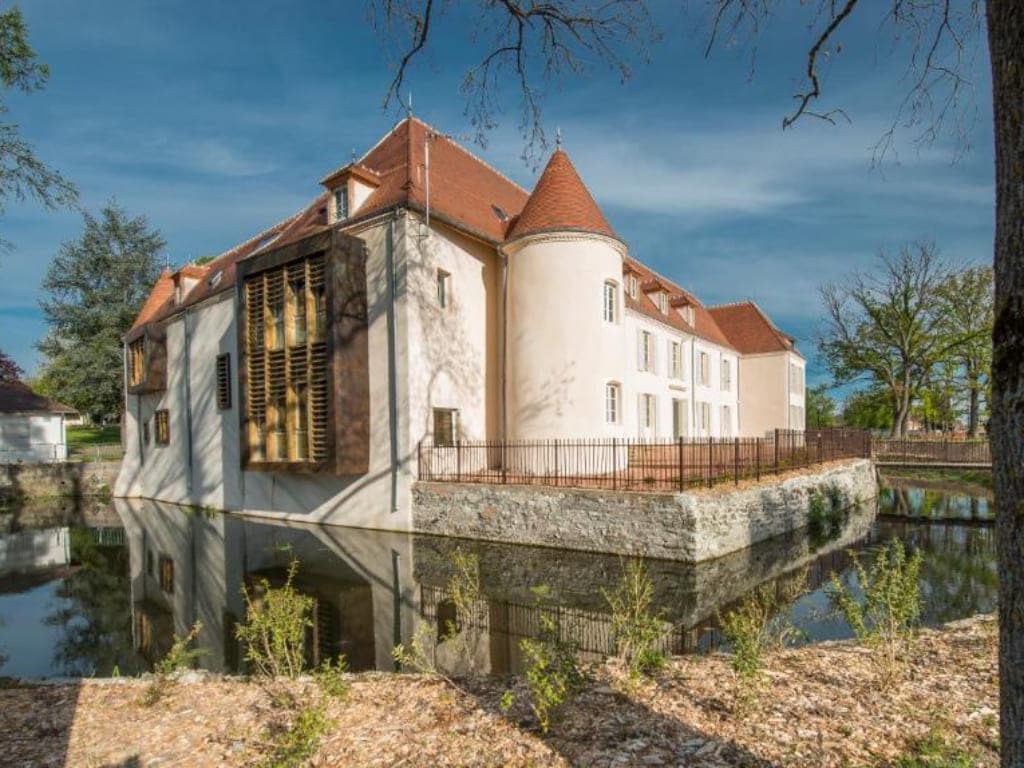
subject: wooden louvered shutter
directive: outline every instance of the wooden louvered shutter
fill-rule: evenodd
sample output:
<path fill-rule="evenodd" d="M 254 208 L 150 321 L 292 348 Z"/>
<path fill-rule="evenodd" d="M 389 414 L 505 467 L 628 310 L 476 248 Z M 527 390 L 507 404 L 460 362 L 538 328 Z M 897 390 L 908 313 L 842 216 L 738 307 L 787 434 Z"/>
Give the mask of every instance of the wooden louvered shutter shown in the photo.
<path fill-rule="evenodd" d="M 262 274 L 247 279 L 245 290 L 247 400 L 248 412 L 248 442 L 250 450 L 250 459 L 259 460 L 265 459 L 266 449 L 266 363 L 265 348 L 264 285 Z"/>
<path fill-rule="evenodd" d="M 230 369 L 230 355 L 223 354 L 216 357 L 216 378 L 217 406 L 219 410 L 226 410 L 231 408 L 232 403 Z"/>
<path fill-rule="evenodd" d="M 310 314 L 313 319 L 314 329 L 309 347 L 308 390 L 310 425 L 309 447 L 311 458 L 315 461 L 326 461 L 329 456 L 329 365 L 326 338 L 327 316 L 324 256 L 310 258 L 308 265 L 308 280 L 311 309 Z"/>

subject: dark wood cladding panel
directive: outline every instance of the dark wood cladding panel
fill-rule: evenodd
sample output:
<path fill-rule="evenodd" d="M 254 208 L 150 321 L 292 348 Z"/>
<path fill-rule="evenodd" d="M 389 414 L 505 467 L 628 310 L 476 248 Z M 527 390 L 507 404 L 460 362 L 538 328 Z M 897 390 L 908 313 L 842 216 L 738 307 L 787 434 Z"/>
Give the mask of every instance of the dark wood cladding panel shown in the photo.
<path fill-rule="evenodd" d="M 336 473 L 340 475 L 365 475 L 369 468 L 370 417 L 368 319 L 367 311 L 366 248 L 364 241 L 334 231 L 330 257 L 327 261 L 328 299 L 331 312 L 329 320 L 329 351 L 334 392 L 333 405 L 329 413 L 329 433 L 334 436 Z"/>
<path fill-rule="evenodd" d="M 150 323 L 125 338 L 125 348 L 141 337 L 144 339 L 144 353 L 143 378 L 138 384 L 132 385 L 128 380 L 127 393 L 136 395 L 161 392 L 166 390 L 167 382 L 167 363 L 166 330 L 162 325 Z"/>
<path fill-rule="evenodd" d="M 330 472 L 340 476 L 363 475 L 369 470 L 369 362 L 365 243 L 357 238 L 328 230 L 240 262 L 236 290 L 236 312 L 239 358 L 236 368 L 239 381 L 239 418 L 242 468 L 247 470 L 304 473 Z M 247 278 L 313 256 L 324 254 L 325 297 L 327 308 L 325 344 L 310 346 L 310 396 L 312 404 L 309 430 L 326 432 L 326 441 L 313 440 L 314 447 L 308 461 L 258 460 L 250 458 L 249 427 L 250 404 L 249 400 L 246 289 Z M 312 392 L 317 387 L 323 388 L 325 396 L 321 398 Z M 326 414 L 316 406 L 324 402 Z M 324 371 L 320 379 L 316 371 Z"/>

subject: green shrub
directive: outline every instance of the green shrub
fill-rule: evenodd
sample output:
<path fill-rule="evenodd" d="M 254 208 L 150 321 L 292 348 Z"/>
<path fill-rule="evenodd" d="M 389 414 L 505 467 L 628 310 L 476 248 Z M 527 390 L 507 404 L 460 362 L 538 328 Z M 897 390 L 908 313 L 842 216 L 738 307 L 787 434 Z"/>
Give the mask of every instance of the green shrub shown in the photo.
<path fill-rule="evenodd" d="M 310 760 L 316 753 L 322 737 L 330 729 L 330 722 L 326 716 L 326 707 L 322 704 L 303 706 L 292 714 L 289 722 L 284 728 L 267 732 L 266 737 L 269 754 L 258 765 L 262 768 L 297 768 L 308 765 Z"/>
<path fill-rule="evenodd" d="M 652 612 L 654 586 L 642 558 L 635 557 L 623 562 L 622 575 L 619 584 L 612 592 L 601 590 L 612 612 L 612 631 L 619 657 L 627 667 L 631 677 L 636 678 L 662 667 L 665 662 L 665 655 L 657 648 L 665 630 L 661 612 Z"/>
<path fill-rule="evenodd" d="M 447 640 L 455 640 L 461 656 L 468 662 L 468 670 L 471 675 L 476 674 L 476 653 L 478 642 L 487 623 L 488 607 L 482 593 L 479 572 L 479 559 L 475 554 L 465 553 L 458 548 L 450 558 L 454 571 L 445 588 L 445 598 L 451 601 L 456 610 L 457 624 L 449 621 L 447 626 L 440 628 L 442 636 Z"/>
<path fill-rule="evenodd" d="M 242 591 L 247 611 L 247 623 L 236 626 L 236 636 L 246 647 L 245 659 L 257 675 L 272 677 L 299 677 L 305 665 L 305 639 L 307 628 L 312 627 L 311 613 L 314 603 L 313 598 L 303 595 L 296 590 L 293 583 L 298 570 L 298 560 L 292 559 L 288 568 L 286 582 L 280 587 L 272 587 L 265 577 L 251 593 L 243 584 Z"/>
<path fill-rule="evenodd" d="M 891 678 L 898 672 L 912 640 L 920 615 L 922 604 L 919 577 L 923 557 L 919 551 L 908 558 L 904 544 L 894 539 L 878 553 L 870 569 L 865 569 L 857 553 L 852 553 L 858 590 L 844 583 L 834 572 L 826 592 L 833 606 L 846 620 L 859 642 L 875 650 L 875 656 L 884 677 Z"/>
<path fill-rule="evenodd" d="M 815 490 L 810 495 L 808 512 L 808 516 L 809 525 L 813 528 L 821 530 L 825 530 L 828 528 L 830 519 L 829 510 L 824 497 L 819 491 Z"/>
<path fill-rule="evenodd" d="M 154 670 L 155 676 L 146 691 L 142 702 L 147 706 L 152 706 L 165 696 L 173 682 L 172 676 L 177 672 L 194 667 L 196 662 L 207 651 L 190 647 L 197 639 L 202 627 L 202 623 L 197 621 L 185 636 L 174 636 L 174 640 L 170 649 L 163 659 L 156 663 Z"/>
<path fill-rule="evenodd" d="M 731 666 L 740 684 L 741 697 L 747 704 L 755 700 L 762 677 L 765 664 L 764 655 L 767 650 L 781 647 L 800 634 L 791 621 L 791 609 L 796 600 L 806 592 L 807 569 L 776 583 L 764 584 L 743 597 L 738 608 L 719 618 L 722 630 L 732 649 Z"/>
<path fill-rule="evenodd" d="M 896 760 L 894 768 L 972 768 L 974 762 L 968 753 L 954 744 L 950 743 L 940 731 L 934 731 L 914 745 L 910 751 L 906 752 Z"/>
<path fill-rule="evenodd" d="M 350 688 L 349 683 L 345 676 L 348 670 L 344 655 L 340 655 L 336 662 L 332 663 L 330 659 L 323 662 L 314 672 L 314 679 L 322 693 L 332 699 L 342 700 L 347 697 Z"/>
<path fill-rule="evenodd" d="M 526 681 L 530 696 L 530 705 L 544 734 L 548 732 L 555 712 L 583 685 L 584 678 L 577 661 L 577 648 L 575 643 L 562 637 L 562 628 L 556 615 L 544 610 L 540 616 L 541 630 L 537 639 L 525 638 L 519 643 L 527 664 Z"/>

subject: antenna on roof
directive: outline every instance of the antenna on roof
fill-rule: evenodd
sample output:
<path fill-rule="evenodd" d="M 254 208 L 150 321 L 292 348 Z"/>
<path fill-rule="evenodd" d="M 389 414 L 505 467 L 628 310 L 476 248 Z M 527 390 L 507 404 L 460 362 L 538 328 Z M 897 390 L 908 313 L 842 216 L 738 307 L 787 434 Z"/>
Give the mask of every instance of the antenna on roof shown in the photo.
<path fill-rule="evenodd" d="M 560 126 L 556 126 L 556 150 L 561 149 L 562 141 Z"/>
<path fill-rule="evenodd" d="M 355 164 L 357 158 L 356 157 L 356 151 L 354 147 L 353 146 L 351 150 L 350 163 Z"/>
<path fill-rule="evenodd" d="M 413 100 L 411 88 L 408 94 L 407 101 L 406 105 L 407 117 L 411 118 L 413 115 Z"/>

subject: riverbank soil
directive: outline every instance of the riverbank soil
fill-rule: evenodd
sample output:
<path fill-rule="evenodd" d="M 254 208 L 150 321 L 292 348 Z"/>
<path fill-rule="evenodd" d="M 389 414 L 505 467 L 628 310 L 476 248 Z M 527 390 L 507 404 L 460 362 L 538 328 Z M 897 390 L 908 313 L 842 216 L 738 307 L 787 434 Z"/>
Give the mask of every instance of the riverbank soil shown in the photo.
<path fill-rule="evenodd" d="M 921 634 L 902 678 L 881 689 L 868 651 L 848 643 L 828 643 L 771 654 L 759 701 L 737 708 L 736 686 L 727 655 L 675 658 L 655 679 L 630 687 L 611 663 L 595 669 L 585 688 L 543 736 L 529 717 L 521 681 L 477 680 L 448 683 L 435 677 L 373 673 L 352 675 L 348 698 L 328 704 L 330 725 L 311 764 L 321 766 L 603 766 L 798 767 L 895 766 L 902 757 L 940 748 L 970 758 L 964 765 L 996 766 L 998 691 L 995 621 L 982 616 Z M 274 709 L 263 688 L 256 683 L 197 675 L 197 682 L 178 682 L 152 707 L 142 703 L 148 683 L 139 680 L 83 681 L 79 684 L 10 687 L 0 691 L 0 753 L 6 766 L 253 766 L 266 756 Z M 320 696 L 313 682 L 297 683 L 292 690 L 311 702 Z M 500 699 L 511 684 L 521 698 L 506 715 Z"/>

